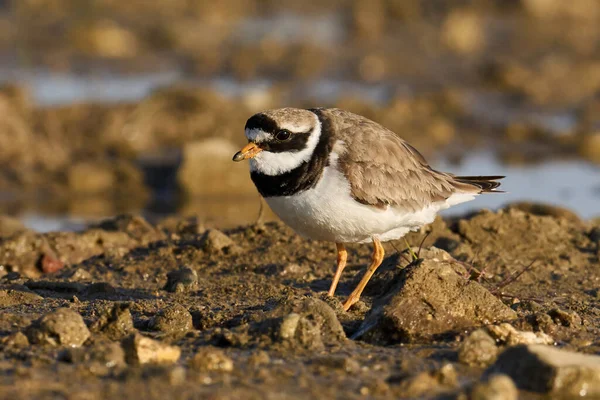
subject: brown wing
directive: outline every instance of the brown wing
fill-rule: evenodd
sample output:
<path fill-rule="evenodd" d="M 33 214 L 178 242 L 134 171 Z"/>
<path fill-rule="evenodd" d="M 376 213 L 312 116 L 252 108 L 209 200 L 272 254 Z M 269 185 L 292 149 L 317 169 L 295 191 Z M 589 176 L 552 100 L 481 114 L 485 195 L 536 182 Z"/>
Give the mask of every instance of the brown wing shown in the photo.
<path fill-rule="evenodd" d="M 418 211 L 433 202 L 443 201 L 455 192 L 480 193 L 482 189 L 471 184 L 456 181 L 452 175 L 433 170 L 419 152 L 393 132 L 374 122 L 358 115 L 338 109 L 331 109 L 326 111 L 335 122 L 336 129 L 335 138 L 344 142 L 337 147 L 341 153 L 338 160 L 341 169 L 351 184 L 351 192 L 355 199 L 361 203 L 381 207 L 389 205 L 412 211 Z"/>

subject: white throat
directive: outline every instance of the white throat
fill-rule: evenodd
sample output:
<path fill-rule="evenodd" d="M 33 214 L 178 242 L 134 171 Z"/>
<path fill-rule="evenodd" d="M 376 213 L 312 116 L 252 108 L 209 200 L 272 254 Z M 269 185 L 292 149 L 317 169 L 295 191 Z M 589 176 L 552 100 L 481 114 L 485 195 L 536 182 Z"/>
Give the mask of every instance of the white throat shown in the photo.
<path fill-rule="evenodd" d="M 306 147 L 299 151 L 292 151 L 277 153 L 266 151 L 262 151 L 253 158 L 249 160 L 250 168 L 250 172 L 259 172 L 265 175 L 274 176 L 282 174 L 293 170 L 310 159 L 319 141 L 321 134 L 321 123 L 315 114 L 316 125 L 312 132 L 309 133 L 309 137 L 306 143 Z M 251 140 L 254 138 L 258 143 L 266 134 L 254 130 L 250 132 L 246 132 L 246 136 Z"/>

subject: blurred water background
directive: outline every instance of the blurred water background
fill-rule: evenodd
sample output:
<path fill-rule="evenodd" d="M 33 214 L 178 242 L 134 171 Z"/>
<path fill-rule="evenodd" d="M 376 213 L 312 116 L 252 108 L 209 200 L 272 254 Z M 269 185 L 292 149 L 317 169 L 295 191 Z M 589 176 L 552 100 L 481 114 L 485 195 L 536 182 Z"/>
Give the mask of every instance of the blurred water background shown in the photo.
<path fill-rule="evenodd" d="M 565 207 L 586 219 L 600 217 L 600 4 L 595 0 L 452 0 L 431 2 L 417 0 L 291 1 L 228 0 L 218 1 L 171 0 L 167 2 L 96 0 L 21 0 L 0 2 L 0 213 L 16 217 L 35 230 L 78 229 L 89 221 L 124 212 L 142 213 L 153 220 L 176 214 L 197 216 L 211 225 L 232 226 L 255 221 L 261 205 L 245 166 L 231 163 L 231 155 L 243 142 L 244 119 L 265 108 L 335 106 L 358 112 L 389 127 L 417 147 L 434 167 L 458 174 L 505 174 L 504 195 L 485 196 L 447 211 L 447 216 L 524 201 Z"/>

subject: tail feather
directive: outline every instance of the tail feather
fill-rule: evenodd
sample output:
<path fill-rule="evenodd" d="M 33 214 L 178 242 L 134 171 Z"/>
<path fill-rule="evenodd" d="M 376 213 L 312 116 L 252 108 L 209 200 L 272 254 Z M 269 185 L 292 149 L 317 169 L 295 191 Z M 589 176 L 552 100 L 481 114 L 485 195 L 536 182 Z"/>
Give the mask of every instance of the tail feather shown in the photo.
<path fill-rule="evenodd" d="M 502 193 L 505 191 L 495 190 L 501 183 L 496 181 L 504 178 L 504 176 L 461 176 L 453 178 L 457 183 L 469 185 L 480 189 L 480 193 Z"/>

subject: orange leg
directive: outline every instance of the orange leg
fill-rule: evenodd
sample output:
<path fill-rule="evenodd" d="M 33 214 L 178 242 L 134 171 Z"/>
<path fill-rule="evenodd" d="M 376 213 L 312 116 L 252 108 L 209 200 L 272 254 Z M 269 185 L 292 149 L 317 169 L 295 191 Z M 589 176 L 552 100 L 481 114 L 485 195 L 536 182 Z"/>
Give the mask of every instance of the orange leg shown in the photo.
<path fill-rule="evenodd" d="M 381 264 L 384 258 L 385 252 L 383 247 L 380 242 L 377 238 L 373 238 L 374 249 L 373 254 L 372 261 L 365 274 L 357 286 L 351 294 L 343 305 L 344 310 L 346 311 L 354 304 L 358 301 L 364 289 L 372 276 L 376 270 Z"/>
<path fill-rule="evenodd" d="M 330 288 L 327 295 L 331 298 L 334 294 L 342 273 L 346 265 L 347 259 L 347 252 L 344 245 L 341 243 L 336 243 L 337 253 L 337 268 L 332 282 Z"/>

